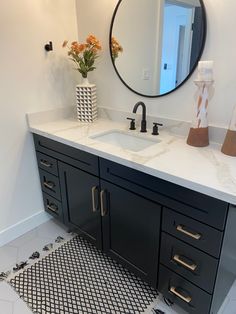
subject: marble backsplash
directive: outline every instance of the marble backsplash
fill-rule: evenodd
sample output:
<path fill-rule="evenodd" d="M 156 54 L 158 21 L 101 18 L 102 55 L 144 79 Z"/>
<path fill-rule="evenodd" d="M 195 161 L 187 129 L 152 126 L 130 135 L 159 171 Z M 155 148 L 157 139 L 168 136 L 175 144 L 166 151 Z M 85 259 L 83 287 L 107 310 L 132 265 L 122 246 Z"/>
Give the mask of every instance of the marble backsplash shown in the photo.
<path fill-rule="evenodd" d="M 163 127 L 160 127 L 160 134 L 162 129 L 174 135 L 182 136 L 187 138 L 189 130 L 191 126 L 191 122 L 170 119 L 165 117 L 159 117 L 147 115 L 147 128 L 152 130 L 153 122 L 157 122 L 163 124 Z M 111 108 L 107 107 L 99 107 L 99 117 L 112 120 L 119 122 L 126 121 L 127 116 L 136 119 L 136 128 L 138 128 L 140 124 L 141 117 L 141 113 L 139 114 L 134 114 L 131 112 L 125 112 L 121 110 L 115 110 Z M 223 143 L 227 129 L 213 126 L 209 126 L 209 136 L 210 142 L 221 144 Z M 127 125 L 129 123 L 127 120 Z M 148 112 L 148 107 L 147 110 Z"/>
<path fill-rule="evenodd" d="M 51 122 L 56 121 L 60 119 L 67 118 L 71 118 L 76 119 L 76 110 L 75 106 L 69 106 L 63 108 L 27 114 L 27 121 L 33 124 L 37 124 Z M 159 117 L 147 115 L 147 126 L 148 130 L 152 131 L 153 122 L 157 122 L 163 124 L 163 127 L 160 127 L 159 132 L 161 132 L 163 129 L 171 134 L 181 136 L 187 138 L 189 130 L 191 126 L 191 122 L 170 119 L 165 117 Z M 98 114 L 99 118 L 108 119 L 112 121 L 121 122 L 126 122 L 128 127 L 129 121 L 125 118 L 130 117 L 136 119 L 136 126 L 137 130 L 140 126 L 141 116 L 141 111 L 137 114 L 130 112 L 112 108 L 108 107 L 98 107 Z M 209 138 L 211 143 L 215 143 L 222 144 L 226 135 L 227 129 L 221 127 L 209 126 Z"/>

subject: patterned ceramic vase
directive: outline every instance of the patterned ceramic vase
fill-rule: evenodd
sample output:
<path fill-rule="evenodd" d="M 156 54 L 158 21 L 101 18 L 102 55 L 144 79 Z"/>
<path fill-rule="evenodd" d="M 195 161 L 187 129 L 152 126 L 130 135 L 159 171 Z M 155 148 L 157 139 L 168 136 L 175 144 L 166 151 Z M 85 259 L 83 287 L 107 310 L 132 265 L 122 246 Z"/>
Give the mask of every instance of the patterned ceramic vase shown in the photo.
<path fill-rule="evenodd" d="M 90 84 L 88 80 L 88 78 L 84 78 L 82 84 L 78 84 L 76 87 L 76 95 L 77 115 L 77 119 L 82 122 L 92 122 L 96 120 L 97 118 L 97 104 L 96 89 L 96 85 L 94 84 Z"/>

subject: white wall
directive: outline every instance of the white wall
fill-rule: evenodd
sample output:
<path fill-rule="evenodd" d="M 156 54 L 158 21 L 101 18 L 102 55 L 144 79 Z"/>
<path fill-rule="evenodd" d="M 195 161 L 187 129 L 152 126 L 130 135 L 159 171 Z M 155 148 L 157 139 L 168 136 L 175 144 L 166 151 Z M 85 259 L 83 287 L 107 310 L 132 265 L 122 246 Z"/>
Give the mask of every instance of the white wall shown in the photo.
<path fill-rule="evenodd" d="M 183 120 L 191 120 L 191 115 L 193 103 L 193 98 L 196 88 L 193 82 L 196 72 L 187 83 L 172 94 L 160 98 L 150 99 L 139 96 L 131 92 L 121 83 L 114 70 L 110 61 L 108 44 L 109 30 L 110 23 L 117 0 L 76 0 L 77 2 L 79 36 L 84 37 L 89 31 L 95 34 L 101 39 L 104 48 L 103 55 L 99 63 L 98 69 L 90 76 L 92 81 L 96 82 L 98 89 L 99 104 L 103 106 L 110 106 L 131 111 L 136 101 L 143 100 L 148 106 L 147 110 L 149 114 L 165 117 Z M 204 53 L 201 60 L 214 60 L 215 94 L 209 106 L 209 118 L 211 125 L 228 126 L 234 104 L 236 103 L 236 73 L 235 69 L 236 43 L 234 39 L 233 31 L 236 27 L 235 10 L 236 12 L 236 0 L 204 0 L 207 12 L 208 24 L 208 33 Z M 132 23 L 132 15 L 129 22 Z"/>
<path fill-rule="evenodd" d="M 75 0 L 39 0 L 35 1 L 29 0 L 0 0 L 0 43 L 1 47 L 0 58 L 0 106 L 1 110 L 0 121 L 0 147 L 1 151 L 0 158 L 0 236 L 9 227 L 22 221 L 43 210 L 42 198 L 40 189 L 32 138 L 27 129 L 25 116 L 26 112 L 31 112 L 71 105 L 73 101 L 75 76 L 71 66 L 64 56 L 66 52 L 60 47 L 64 39 L 77 39 Z M 53 41 L 55 51 L 47 54 L 44 50 L 44 44 L 49 40 Z"/>

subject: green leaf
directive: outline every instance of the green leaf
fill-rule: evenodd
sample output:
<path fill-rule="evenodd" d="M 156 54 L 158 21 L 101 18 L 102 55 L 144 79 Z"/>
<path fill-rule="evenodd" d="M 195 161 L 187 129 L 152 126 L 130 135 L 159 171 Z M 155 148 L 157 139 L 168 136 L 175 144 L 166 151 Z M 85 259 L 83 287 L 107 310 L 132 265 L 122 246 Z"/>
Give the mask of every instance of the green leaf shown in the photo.
<path fill-rule="evenodd" d="M 85 71 L 86 69 L 86 67 L 84 63 L 82 62 L 80 62 L 79 65 L 81 69 L 81 70 Z"/>
<path fill-rule="evenodd" d="M 90 72 L 96 69 L 96 67 L 92 67 L 88 69 L 88 72 Z"/>
<path fill-rule="evenodd" d="M 87 62 L 88 67 L 89 67 L 93 66 L 94 62 L 94 60 L 89 60 L 88 64 Z"/>

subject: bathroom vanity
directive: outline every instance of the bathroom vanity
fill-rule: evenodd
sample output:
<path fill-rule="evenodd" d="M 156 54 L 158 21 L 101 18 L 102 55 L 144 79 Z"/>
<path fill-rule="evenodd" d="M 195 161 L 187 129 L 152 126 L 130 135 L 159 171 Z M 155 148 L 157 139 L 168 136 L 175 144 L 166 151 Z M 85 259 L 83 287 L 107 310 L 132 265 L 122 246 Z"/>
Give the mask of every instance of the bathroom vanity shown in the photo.
<path fill-rule="evenodd" d="M 78 134 L 83 134 L 80 140 L 74 141 L 70 133 L 71 141 L 66 137 L 65 132 L 74 132 L 73 128 L 64 131 L 64 137 L 53 134 L 46 130 L 49 125 L 43 131 L 36 127 L 30 129 L 33 132 L 42 190 L 45 210 L 70 228 L 76 231 L 107 254 L 154 287 L 166 297 L 179 305 L 189 313 L 216 313 L 228 292 L 236 277 L 232 271 L 236 250 L 234 243 L 236 236 L 235 226 L 236 220 L 236 209 L 224 197 L 220 199 L 180 185 L 159 177 L 153 168 L 153 174 L 145 173 L 145 168 L 135 169 L 130 161 L 130 167 L 116 159 L 102 151 L 102 142 L 95 144 L 94 140 L 87 138 L 82 129 L 77 129 Z M 112 154 L 117 154 L 115 148 Z M 89 126 L 90 131 L 94 126 Z M 78 142 L 82 143 L 77 148 Z M 131 154 L 133 159 L 136 154 Z"/>

